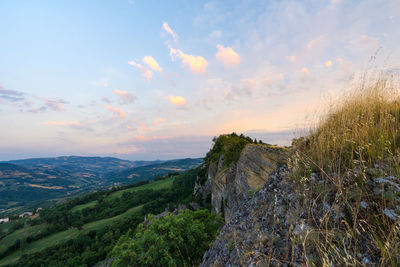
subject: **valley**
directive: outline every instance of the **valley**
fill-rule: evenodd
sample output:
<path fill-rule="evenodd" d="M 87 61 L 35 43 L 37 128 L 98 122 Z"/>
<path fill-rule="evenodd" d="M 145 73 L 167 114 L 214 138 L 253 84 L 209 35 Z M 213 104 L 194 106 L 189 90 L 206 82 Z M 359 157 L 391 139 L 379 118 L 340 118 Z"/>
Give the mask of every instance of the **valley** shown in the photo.
<path fill-rule="evenodd" d="M 195 167 L 201 164 L 202 159 L 188 159 L 164 161 L 133 161 L 121 160 L 116 158 L 84 157 L 70 156 L 72 157 L 44 158 L 17 160 L 6 162 L 0 162 L 0 217 L 10 214 L 33 210 L 39 207 L 49 207 L 64 200 L 90 191 L 108 188 L 114 186 L 129 184 L 144 180 L 151 180 L 155 177 L 164 175 L 171 172 L 178 173 Z"/>

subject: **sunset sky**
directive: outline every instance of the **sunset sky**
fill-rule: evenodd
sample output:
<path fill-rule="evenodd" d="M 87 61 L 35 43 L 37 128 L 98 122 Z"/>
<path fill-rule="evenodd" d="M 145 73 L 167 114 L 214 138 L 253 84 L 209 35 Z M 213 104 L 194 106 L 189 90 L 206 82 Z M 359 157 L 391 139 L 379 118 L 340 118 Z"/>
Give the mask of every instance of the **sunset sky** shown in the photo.
<path fill-rule="evenodd" d="M 137 0 L 77 1 L 37 1 L 1 0 L 0 5 L 0 160 L 61 155 L 112 156 L 133 160 L 146 159 L 166 159 L 203 156 L 210 149 L 212 136 L 231 132 L 244 133 L 270 143 L 289 144 L 292 136 L 315 120 L 324 103 L 340 94 L 354 75 L 374 66 L 398 67 L 400 60 L 400 0 L 371 0 L 257 1 L 141 1 Z"/>

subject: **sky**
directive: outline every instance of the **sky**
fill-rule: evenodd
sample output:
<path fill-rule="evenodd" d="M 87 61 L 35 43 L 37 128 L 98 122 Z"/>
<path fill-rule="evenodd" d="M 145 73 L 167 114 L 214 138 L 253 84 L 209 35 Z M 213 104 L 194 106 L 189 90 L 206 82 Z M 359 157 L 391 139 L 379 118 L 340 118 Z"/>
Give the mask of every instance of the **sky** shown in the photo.
<path fill-rule="evenodd" d="M 67 155 L 95 156 L 112 156 L 133 160 L 167 159 L 204 156 L 211 146 L 213 136 L 232 132 L 243 133 L 272 144 L 289 145 L 291 139 L 314 122 L 328 102 L 341 94 L 356 75 L 376 66 L 397 68 L 400 60 L 400 0 L 325 0 L 207 1 L 95 0 L 43 1 L 0 0 L 0 160 Z"/>

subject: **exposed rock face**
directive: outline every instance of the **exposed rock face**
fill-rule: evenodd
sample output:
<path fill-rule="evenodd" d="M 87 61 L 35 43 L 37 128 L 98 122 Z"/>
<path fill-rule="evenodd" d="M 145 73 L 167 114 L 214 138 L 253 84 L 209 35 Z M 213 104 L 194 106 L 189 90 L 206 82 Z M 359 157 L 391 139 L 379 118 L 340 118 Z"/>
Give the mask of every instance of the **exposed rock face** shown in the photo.
<path fill-rule="evenodd" d="M 251 198 L 256 191 L 260 190 L 268 179 L 270 173 L 276 169 L 277 164 L 285 159 L 286 155 L 286 149 L 267 145 L 255 144 L 248 144 L 243 150 L 238 161 L 226 168 L 223 168 L 224 157 L 223 153 L 220 157 L 218 163 L 210 164 L 207 175 L 207 180 L 203 186 L 197 185 L 194 191 L 204 196 L 211 193 L 211 203 L 214 211 L 218 214 L 224 213 L 225 221 L 228 223 L 232 216 L 243 202 Z"/>
<path fill-rule="evenodd" d="M 304 266 L 308 265 L 313 266 L 348 266 L 344 262 L 351 262 L 353 266 L 379 266 L 379 253 L 374 252 L 374 240 L 370 238 L 368 230 L 364 230 L 355 243 L 351 235 L 340 234 L 342 244 L 336 244 L 337 248 L 335 254 L 318 254 L 318 247 L 313 247 L 313 241 L 320 240 L 316 244 L 324 246 L 326 240 L 315 238 L 326 229 L 325 222 L 329 222 L 331 229 L 349 219 L 348 215 L 344 214 L 346 207 L 337 203 L 342 196 L 336 191 L 332 191 L 323 198 L 318 199 L 320 193 L 317 189 L 324 185 L 328 188 L 334 187 L 320 175 L 313 173 L 297 182 L 293 180 L 293 171 L 284 164 L 278 163 L 277 169 L 269 173 L 268 178 L 261 190 L 256 191 L 253 197 L 237 203 L 237 210 L 231 210 L 230 220 L 226 222 L 219 235 L 204 256 L 200 267 L 217 266 Z M 381 212 L 387 220 L 398 223 L 400 205 L 382 209 L 382 207 L 373 202 L 367 202 L 367 199 L 359 199 L 359 206 L 362 211 L 360 215 L 373 212 Z M 367 183 L 369 193 L 375 188 L 382 195 L 382 189 L 386 192 L 396 192 L 400 186 L 400 182 L 395 178 L 389 177 L 370 179 Z M 342 253 L 346 248 L 347 254 Z M 327 249 L 323 247 L 323 253 Z"/>
<path fill-rule="evenodd" d="M 256 192 L 252 199 L 242 202 L 235 211 L 231 210 L 231 219 L 222 229 L 220 234 L 210 248 L 203 257 L 203 261 L 199 266 L 292 266 L 301 265 L 303 262 L 301 246 L 291 242 L 291 238 L 296 235 L 300 237 L 311 229 L 301 218 L 299 203 L 292 192 L 289 180 L 285 178 L 287 171 L 287 167 L 283 166 L 270 173 L 266 182 L 262 189 Z M 287 203 L 290 203 L 290 212 L 288 212 Z"/>

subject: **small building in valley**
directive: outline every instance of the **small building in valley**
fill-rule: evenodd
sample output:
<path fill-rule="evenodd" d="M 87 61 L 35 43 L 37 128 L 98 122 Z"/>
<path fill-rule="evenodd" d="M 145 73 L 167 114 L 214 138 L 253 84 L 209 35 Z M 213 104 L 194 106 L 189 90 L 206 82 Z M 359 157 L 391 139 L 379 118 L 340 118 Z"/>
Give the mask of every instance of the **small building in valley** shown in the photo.
<path fill-rule="evenodd" d="M 31 212 L 25 212 L 21 214 L 18 216 L 21 218 L 28 216 L 32 216 L 34 214 Z"/>
<path fill-rule="evenodd" d="M 7 217 L 3 218 L 0 218 L 0 224 L 9 222 L 9 218 Z"/>

